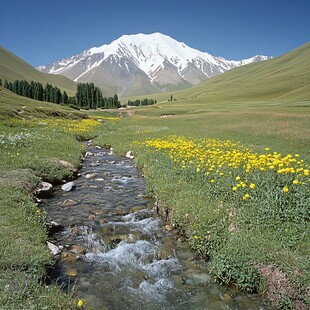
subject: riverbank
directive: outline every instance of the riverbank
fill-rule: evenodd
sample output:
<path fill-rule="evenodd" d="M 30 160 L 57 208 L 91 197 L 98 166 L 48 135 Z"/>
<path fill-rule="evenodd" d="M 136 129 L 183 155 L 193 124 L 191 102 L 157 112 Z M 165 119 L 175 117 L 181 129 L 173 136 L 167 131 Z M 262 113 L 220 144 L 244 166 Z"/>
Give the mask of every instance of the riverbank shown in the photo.
<path fill-rule="evenodd" d="M 168 117 L 162 117 L 161 106 L 132 111 L 131 115 L 118 122 L 107 131 L 100 133 L 94 143 L 110 145 L 120 154 L 125 154 L 130 149 L 134 151 L 137 165 L 142 168 L 147 180 L 149 195 L 157 199 L 160 208 L 170 219 L 172 224 L 182 232 L 194 249 L 209 260 L 213 273 L 222 283 L 236 285 L 243 290 L 257 292 L 266 297 L 276 308 L 295 309 L 307 309 L 310 304 L 309 295 L 310 271 L 309 258 L 310 233 L 308 210 L 310 204 L 308 187 L 309 181 L 308 151 L 309 135 L 293 134 L 300 127 L 300 133 L 309 131 L 306 121 L 308 115 L 289 114 L 278 111 L 258 112 L 221 112 L 193 114 L 182 113 L 178 116 L 175 112 L 181 113 L 170 106 Z M 204 137 L 213 139 L 216 135 L 214 147 L 201 153 Z M 222 163 L 221 152 L 225 158 L 235 154 L 235 158 L 242 160 L 235 168 L 233 162 Z M 258 167 L 253 161 L 266 158 L 266 166 Z M 235 147 L 223 149 L 219 146 L 228 142 Z M 283 131 L 284 122 L 293 126 Z M 273 131 L 266 131 L 273 119 Z M 282 160 L 292 163 L 297 163 L 296 167 L 287 165 Z M 240 149 L 238 139 L 246 144 Z M 248 159 L 243 160 L 243 156 L 248 153 Z M 246 131 L 242 130 L 245 125 L 249 127 Z M 177 140 L 186 141 L 178 145 Z"/>
<path fill-rule="evenodd" d="M 59 255 L 61 272 L 57 273 L 57 281 L 70 291 L 74 285 L 74 293 L 83 299 L 91 309 L 144 309 L 146 304 L 148 310 L 169 309 L 201 309 L 207 308 L 256 309 L 272 309 L 256 294 L 246 294 L 235 288 L 219 285 L 209 273 L 207 264 L 199 258 L 196 251 L 192 251 L 179 232 L 166 222 L 162 221 L 156 214 L 155 201 L 145 196 L 145 180 L 131 159 L 115 155 L 110 149 L 106 149 L 87 143 L 86 155 L 78 177 L 75 181 L 75 190 L 66 192 L 55 186 L 55 196 L 45 200 L 43 206 L 47 212 L 49 221 L 56 221 L 63 228 L 53 235 L 53 243 L 62 250 Z"/>
<path fill-rule="evenodd" d="M 54 183 L 71 179 L 74 175 L 74 170 L 78 168 L 81 160 L 81 155 L 84 151 L 84 146 L 76 140 L 90 139 L 89 130 L 100 123 L 88 119 L 76 118 L 61 119 L 51 117 L 47 119 L 45 115 L 40 118 L 19 119 L 13 118 L 7 118 L 0 123 L 0 145 L 1 157 L 0 180 L 0 244 L 1 248 L 0 265 L 0 303 L 2 309 L 76 309 L 76 297 L 66 295 L 57 287 L 53 285 L 44 285 L 48 282 L 46 270 L 54 263 L 45 242 L 48 240 L 45 213 L 34 199 L 35 190 L 42 180 Z"/>

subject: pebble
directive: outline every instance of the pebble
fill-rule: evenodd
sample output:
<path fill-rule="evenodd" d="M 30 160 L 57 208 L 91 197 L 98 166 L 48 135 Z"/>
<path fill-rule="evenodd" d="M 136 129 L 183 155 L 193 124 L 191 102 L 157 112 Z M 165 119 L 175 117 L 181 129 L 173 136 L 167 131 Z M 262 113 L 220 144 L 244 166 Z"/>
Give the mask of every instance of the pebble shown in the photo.
<path fill-rule="evenodd" d="M 78 203 L 74 200 L 70 199 L 66 199 L 62 204 L 62 205 L 69 206 L 73 206 L 77 204 Z"/>

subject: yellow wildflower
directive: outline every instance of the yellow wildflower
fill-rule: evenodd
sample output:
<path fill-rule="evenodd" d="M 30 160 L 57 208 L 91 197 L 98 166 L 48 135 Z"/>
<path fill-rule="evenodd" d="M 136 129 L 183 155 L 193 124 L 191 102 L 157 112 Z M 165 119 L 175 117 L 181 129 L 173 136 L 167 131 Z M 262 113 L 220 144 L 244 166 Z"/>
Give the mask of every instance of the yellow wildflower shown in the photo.
<path fill-rule="evenodd" d="M 283 192 L 286 193 L 290 190 L 289 189 L 288 186 L 284 186 L 283 188 Z"/>
<path fill-rule="evenodd" d="M 79 299 L 77 303 L 77 307 L 79 308 L 83 308 L 84 304 L 84 301 L 81 299 Z"/>
<path fill-rule="evenodd" d="M 255 184 L 253 183 L 251 183 L 249 187 L 251 188 L 249 189 L 254 189 L 255 188 Z"/>
<path fill-rule="evenodd" d="M 247 192 L 243 197 L 242 199 L 245 200 L 247 200 L 250 196 Z"/>

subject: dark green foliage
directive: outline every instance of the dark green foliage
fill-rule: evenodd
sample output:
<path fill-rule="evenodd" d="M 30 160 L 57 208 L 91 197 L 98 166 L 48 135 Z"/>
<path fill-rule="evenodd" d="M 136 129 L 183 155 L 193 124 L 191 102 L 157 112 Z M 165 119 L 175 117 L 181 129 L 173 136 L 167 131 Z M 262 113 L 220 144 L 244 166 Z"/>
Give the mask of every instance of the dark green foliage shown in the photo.
<path fill-rule="evenodd" d="M 4 87 L 17 94 L 26 97 L 40 101 L 45 101 L 54 103 L 59 104 L 64 100 L 61 91 L 58 87 L 53 86 L 47 83 L 45 87 L 39 82 L 35 82 L 33 81 L 29 82 L 25 80 L 16 80 L 12 83 L 5 80 Z M 65 100 L 68 101 L 68 97 L 64 91 Z"/>
<path fill-rule="evenodd" d="M 129 106 L 143 106 L 156 104 L 158 102 L 156 101 L 157 100 L 151 99 L 146 98 L 142 100 L 136 99 L 138 100 L 131 101 L 129 100 L 127 104 Z"/>
<path fill-rule="evenodd" d="M 68 96 L 66 92 L 64 91 L 62 98 L 62 103 L 64 104 L 68 104 L 69 97 Z"/>
<path fill-rule="evenodd" d="M 101 90 L 92 83 L 79 83 L 77 87 L 77 92 L 75 97 L 69 97 L 65 91 L 62 95 L 60 88 L 47 83 L 45 87 L 39 82 L 35 82 L 33 81 L 29 82 L 25 80 L 16 80 L 12 83 L 5 80 L 4 87 L 17 94 L 22 96 L 41 101 L 45 101 L 54 103 L 59 104 L 64 103 L 62 104 L 77 106 L 78 108 L 89 109 L 95 109 L 99 108 L 108 109 L 106 108 L 112 109 L 121 107 L 121 105 L 117 95 L 116 94 L 112 97 L 103 97 Z"/>
<path fill-rule="evenodd" d="M 116 94 L 112 97 L 103 97 L 102 94 L 101 90 L 92 83 L 79 83 L 77 87 L 76 99 L 76 103 L 78 107 L 85 109 L 91 109 L 104 108 L 102 109 L 111 108 L 118 108 L 121 106 L 117 96 Z"/>
<path fill-rule="evenodd" d="M 4 87 L 12 91 L 13 85 L 12 87 L 12 83 L 7 81 L 8 80 L 5 80 L 4 85 Z"/>

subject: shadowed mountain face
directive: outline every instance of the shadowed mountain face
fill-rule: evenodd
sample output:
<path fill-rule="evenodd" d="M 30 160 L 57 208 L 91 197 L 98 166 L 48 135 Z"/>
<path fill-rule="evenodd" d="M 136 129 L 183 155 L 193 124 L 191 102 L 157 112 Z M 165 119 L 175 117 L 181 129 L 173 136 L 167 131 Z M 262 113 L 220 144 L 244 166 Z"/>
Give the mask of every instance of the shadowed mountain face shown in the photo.
<path fill-rule="evenodd" d="M 108 90 L 116 93 L 121 96 L 126 95 L 139 95 L 178 90 L 191 87 L 209 78 L 224 72 L 232 68 L 270 58 L 265 56 L 257 56 L 240 61 L 226 60 L 220 57 L 215 57 L 207 53 L 196 50 L 163 34 L 157 33 L 147 35 L 143 34 L 131 35 L 125 35 L 107 45 L 91 48 L 78 55 L 66 58 L 48 65 L 37 68 L 45 73 L 61 74 L 77 82 L 93 82 L 104 90 Z"/>

